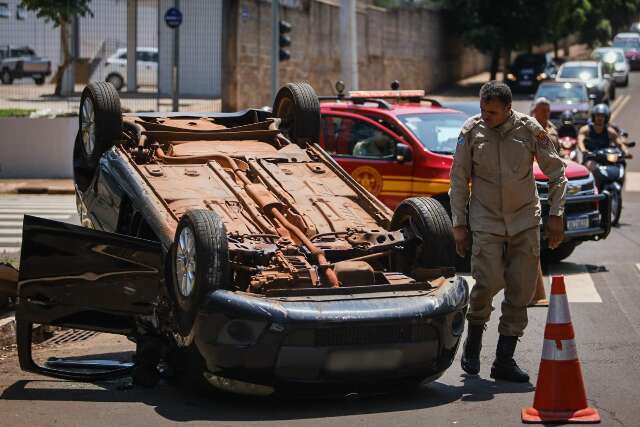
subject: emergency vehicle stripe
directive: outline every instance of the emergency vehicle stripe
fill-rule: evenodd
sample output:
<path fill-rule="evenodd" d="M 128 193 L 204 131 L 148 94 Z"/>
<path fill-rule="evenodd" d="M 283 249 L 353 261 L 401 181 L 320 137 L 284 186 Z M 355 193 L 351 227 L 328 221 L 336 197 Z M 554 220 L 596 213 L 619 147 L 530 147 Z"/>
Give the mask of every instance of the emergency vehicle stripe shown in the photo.
<path fill-rule="evenodd" d="M 570 323 L 571 321 L 568 302 L 566 294 L 555 295 L 553 293 L 550 297 L 550 301 L 547 319 L 547 324 L 563 324 Z"/>
<path fill-rule="evenodd" d="M 552 361 L 569 361 L 578 359 L 577 350 L 575 340 L 571 339 L 565 340 L 553 340 L 545 339 L 543 344 L 542 357 L 543 360 Z"/>

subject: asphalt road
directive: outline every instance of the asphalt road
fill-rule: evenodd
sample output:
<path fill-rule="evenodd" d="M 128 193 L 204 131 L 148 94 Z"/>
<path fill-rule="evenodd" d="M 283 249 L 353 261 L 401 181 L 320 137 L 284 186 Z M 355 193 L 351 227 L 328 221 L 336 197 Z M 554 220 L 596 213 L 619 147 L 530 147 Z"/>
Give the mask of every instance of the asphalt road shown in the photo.
<path fill-rule="evenodd" d="M 532 374 L 532 384 L 519 385 L 493 381 L 489 377 L 489 369 L 495 351 L 500 302 L 500 294 L 494 304 L 497 309 L 489 325 L 482 354 L 482 369 L 479 377 L 465 376 L 459 366 L 459 353 L 454 364 L 441 379 L 416 391 L 403 391 L 380 396 L 351 396 L 347 398 L 311 400 L 282 400 L 249 398 L 227 395 L 200 396 L 168 384 L 162 384 L 155 389 L 129 388 L 124 381 L 95 384 L 87 384 L 50 380 L 19 371 L 14 353 L 5 354 L 0 361 L 0 412 L 2 425 L 165 425 L 177 422 L 241 426 L 252 425 L 374 426 L 455 425 L 478 426 L 501 426 L 520 425 L 520 408 L 532 404 L 540 359 L 546 308 L 531 308 L 529 326 L 518 347 L 516 356 L 521 366 Z M 582 244 L 567 261 L 554 267 L 553 273 L 565 273 L 578 350 L 590 405 L 598 409 L 606 426 L 639 426 L 640 419 L 640 301 L 640 159 L 629 161 L 628 190 L 624 195 L 624 208 L 620 227 L 613 230 L 608 240 Z M 615 120 L 635 138 L 640 138 L 640 73 L 634 73 L 629 88 L 619 90 Z M 130 349 L 130 343 L 105 335 L 99 335 L 89 340 L 54 349 L 62 354 L 77 352 L 104 354 Z M 515 108 L 525 112 L 530 101 L 526 99 L 515 102 Z M 39 351 L 41 357 L 56 354 L 50 347 Z"/>

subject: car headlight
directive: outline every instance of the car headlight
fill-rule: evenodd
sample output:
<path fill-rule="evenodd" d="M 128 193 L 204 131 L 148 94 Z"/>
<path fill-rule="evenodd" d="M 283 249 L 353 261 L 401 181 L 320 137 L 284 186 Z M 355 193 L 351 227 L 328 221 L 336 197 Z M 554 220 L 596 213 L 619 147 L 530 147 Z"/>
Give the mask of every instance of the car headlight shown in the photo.
<path fill-rule="evenodd" d="M 543 80 L 548 78 L 547 74 L 546 73 L 543 73 L 539 74 L 536 78 L 538 81 Z"/>
<path fill-rule="evenodd" d="M 592 88 L 595 86 L 595 83 L 594 83 L 590 81 L 591 82 L 587 82 L 586 85 L 586 87 L 591 89 Z"/>
<path fill-rule="evenodd" d="M 508 73 L 507 76 L 507 80 L 513 81 L 516 80 L 516 76 L 512 73 Z"/>
<path fill-rule="evenodd" d="M 245 346 L 255 344 L 268 324 L 263 321 L 257 321 L 238 319 L 232 319 L 222 329 L 218 337 L 217 342 L 220 344 L 238 345 Z"/>

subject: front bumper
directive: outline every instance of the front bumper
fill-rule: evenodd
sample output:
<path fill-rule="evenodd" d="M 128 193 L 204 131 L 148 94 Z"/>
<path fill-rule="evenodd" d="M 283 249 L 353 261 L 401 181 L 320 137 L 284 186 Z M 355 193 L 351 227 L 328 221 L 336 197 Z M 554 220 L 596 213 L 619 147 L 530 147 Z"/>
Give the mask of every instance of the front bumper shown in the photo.
<path fill-rule="evenodd" d="M 608 193 L 602 193 L 597 195 L 574 196 L 566 198 L 564 219 L 565 227 L 565 241 L 576 241 L 599 240 L 605 239 L 611 230 L 610 197 Z M 541 199 L 543 218 L 548 218 L 549 205 L 547 199 Z M 574 228 L 573 224 L 580 224 Z"/>
<path fill-rule="evenodd" d="M 218 290 L 211 293 L 203 305 L 196 320 L 194 340 L 206 363 L 206 375 L 227 379 L 227 383 L 263 385 L 277 388 L 326 385 L 372 384 L 413 379 L 435 379 L 445 371 L 453 361 L 463 330 L 469 295 L 468 285 L 462 277 L 455 277 L 436 290 L 423 289 L 340 295 L 323 295 L 271 298 L 254 296 L 244 293 Z"/>

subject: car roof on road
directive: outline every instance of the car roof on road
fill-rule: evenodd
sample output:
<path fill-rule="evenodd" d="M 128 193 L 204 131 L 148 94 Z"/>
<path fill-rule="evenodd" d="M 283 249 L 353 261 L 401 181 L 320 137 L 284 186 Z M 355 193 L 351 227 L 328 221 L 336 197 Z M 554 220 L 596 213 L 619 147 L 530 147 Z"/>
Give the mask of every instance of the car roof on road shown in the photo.
<path fill-rule="evenodd" d="M 640 34 L 633 32 L 623 32 L 625 33 L 620 33 L 615 36 L 614 39 L 619 38 L 640 38 Z"/>

